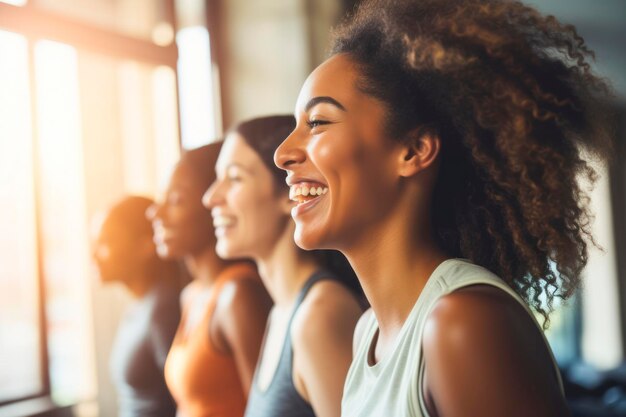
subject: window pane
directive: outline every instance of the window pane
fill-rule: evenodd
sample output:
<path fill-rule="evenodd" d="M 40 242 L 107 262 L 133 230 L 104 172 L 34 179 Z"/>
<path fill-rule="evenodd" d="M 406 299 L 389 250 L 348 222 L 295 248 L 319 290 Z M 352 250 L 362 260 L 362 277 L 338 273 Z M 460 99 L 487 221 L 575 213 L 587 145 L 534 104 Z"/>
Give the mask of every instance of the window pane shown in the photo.
<path fill-rule="evenodd" d="M 172 43 L 174 38 L 173 29 L 167 19 L 167 0 L 36 0 L 32 0 L 33 5 L 74 18 L 79 19 L 91 24 L 138 38 L 152 41 L 160 45 L 166 45 Z"/>
<path fill-rule="evenodd" d="M 36 394 L 43 389 L 41 369 L 41 349 L 37 275 L 37 258 L 32 157 L 32 141 L 29 92 L 27 42 L 22 36 L 0 31 L 0 120 L 0 231 L 0 319 L 0 402 Z"/>
<path fill-rule="evenodd" d="M 177 44 L 179 51 L 178 71 L 179 75 L 182 143 L 184 148 L 190 149 L 206 144 L 221 135 L 220 114 L 215 110 L 219 108 L 219 98 L 214 90 L 214 85 L 218 85 L 218 81 L 213 79 L 217 74 L 216 68 L 211 65 L 209 35 L 205 28 L 198 26 L 181 29 L 177 35 Z"/>
<path fill-rule="evenodd" d="M 88 280 L 89 256 L 85 202 L 84 167 L 82 157 L 82 139 L 80 117 L 76 51 L 69 46 L 47 41 L 37 42 L 35 52 L 39 145 L 38 153 L 43 254 L 46 289 L 49 363 L 53 397 L 62 404 L 95 396 L 91 303 Z"/>

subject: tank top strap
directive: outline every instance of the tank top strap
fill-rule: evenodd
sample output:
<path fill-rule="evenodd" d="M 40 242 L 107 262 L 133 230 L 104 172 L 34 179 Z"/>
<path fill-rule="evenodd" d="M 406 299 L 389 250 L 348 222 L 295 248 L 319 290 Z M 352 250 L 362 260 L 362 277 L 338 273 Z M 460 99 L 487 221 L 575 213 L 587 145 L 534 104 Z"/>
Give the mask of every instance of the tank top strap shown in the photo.
<path fill-rule="evenodd" d="M 293 382 L 293 349 L 291 339 L 291 326 L 300 306 L 310 290 L 317 282 L 327 279 L 336 279 L 333 274 L 325 270 L 318 270 L 312 274 L 302 286 L 294 302 L 289 319 L 277 365 L 269 385 L 263 391 L 258 388 L 258 365 L 254 377 L 245 417 L 257 417 L 271 415 L 275 415 L 299 417 L 314 417 L 315 414 L 310 404 L 303 399 L 296 389 Z"/>
<path fill-rule="evenodd" d="M 286 335 L 285 345 L 288 345 L 290 352 L 291 348 L 291 326 L 294 319 L 300 306 L 304 300 L 311 288 L 318 282 L 325 279 L 334 280 L 334 275 L 330 272 L 326 270 L 318 270 L 310 276 L 302 287 L 295 301 L 288 324 Z"/>

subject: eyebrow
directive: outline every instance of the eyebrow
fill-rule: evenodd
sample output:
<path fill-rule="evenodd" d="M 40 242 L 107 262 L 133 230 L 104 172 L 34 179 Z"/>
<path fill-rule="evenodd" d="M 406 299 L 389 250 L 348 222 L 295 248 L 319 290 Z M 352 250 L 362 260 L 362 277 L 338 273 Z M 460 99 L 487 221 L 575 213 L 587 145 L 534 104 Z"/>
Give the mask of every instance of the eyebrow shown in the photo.
<path fill-rule="evenodd" d="M 314 97 L 309 100 L 305 107 L 305 112 L 308 112 L 312 108 L 317 105 L 321 103 L 327 103 L 333 105 L 343 111 L 347 111 L 343 105 L 333 98 L 328 96 L 317 96 L 319 97 Z"/>
<path fill-rule="evenodd" d="M 225 166 L 224 171 L 225 172 L 226 172 L 231 168 L 236 168 L 240 169 L 245 172 L 249 174 L 253 175 L 253 171 L 251 170 L 247 167 L 237 162 L 232 162 Z"/>

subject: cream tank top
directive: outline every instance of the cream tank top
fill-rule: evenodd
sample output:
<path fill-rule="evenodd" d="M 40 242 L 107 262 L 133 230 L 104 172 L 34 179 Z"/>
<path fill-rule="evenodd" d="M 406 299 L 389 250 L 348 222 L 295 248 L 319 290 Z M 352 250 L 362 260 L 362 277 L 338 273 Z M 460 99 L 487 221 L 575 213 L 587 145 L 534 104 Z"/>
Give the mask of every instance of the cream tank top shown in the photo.
<path fill-rule="evenodd" d="M 399 334 L 390 354 L 371 367 L 368 363 L 368 353 L 379 325 L 373 313 L 367 323 L 346 379 L 342 403 L 342 417 L 378 417 L 382 416 L 405 417 L 430 417 L 424 403 L 422 386 L 424 365 L 421 346 L 422 334 L 426 320 L 438 299 L 458 289 L 472 285 L 488 285 L 496 287 L 507 293 L 522 305 L 541 330 L 532 313 L 523 300 L 501 279 L 486 269 L 463 259 L 448 259 L 440 264 L 431 275 Z M 544 336 L 544 340 L 552 358 L 559 385 L 563 393 L 561 377 L 554 357 Z"/>

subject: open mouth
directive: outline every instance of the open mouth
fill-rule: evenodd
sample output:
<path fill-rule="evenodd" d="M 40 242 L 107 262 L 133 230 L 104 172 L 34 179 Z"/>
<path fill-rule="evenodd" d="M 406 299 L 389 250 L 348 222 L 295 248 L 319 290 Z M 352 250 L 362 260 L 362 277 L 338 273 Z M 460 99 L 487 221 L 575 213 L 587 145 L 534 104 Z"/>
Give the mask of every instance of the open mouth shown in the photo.
<path fill-rule="evenodd" d="M 218 215 L 213 217 L 213 224 L 214 228 L 224 227 L 228 227 L 233 225 L 235 220 L 230 217 Z"/>
<path fill-rule="evenodd" d="M 290 189 L 289 196 L 290 200 L 295 201 L 298 205 L 312 201 L 319 198 L 324 195 L 328 192 L 328 187 L 324 185 L 319 183 L 309 182 L 301 182 L 291 186 Z"/>

